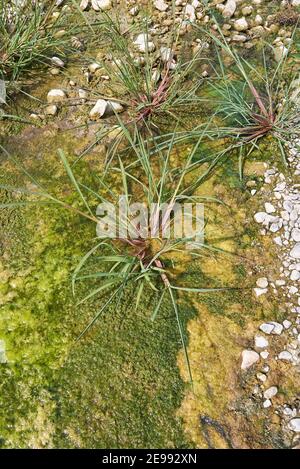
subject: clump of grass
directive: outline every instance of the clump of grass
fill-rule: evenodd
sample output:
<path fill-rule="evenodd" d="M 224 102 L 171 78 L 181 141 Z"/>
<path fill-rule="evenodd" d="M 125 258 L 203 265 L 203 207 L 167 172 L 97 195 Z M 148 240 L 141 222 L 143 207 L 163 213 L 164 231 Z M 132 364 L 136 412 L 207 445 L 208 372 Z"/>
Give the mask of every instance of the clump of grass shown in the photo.
<path fill-rule="evenodd" d="M 219 202 L 214 197 L 198 197 L 195 192 L 201 183 L 201 178 L 191 178 L 191 170 L 193 166 L 193 158 L 200 142 L 195 145 L 181 168 L 172 162 L 173 141 L 167 150 L 154 159 L 149 158 L 149 151 L 138 131 L 137 134 L 137 143 L 133 141 L 129 132 L 124 126 L 124 132 L 134 152 L 135 160 L 125 168 L 120 159 L 118 167 L 109 169 L 117 175 L 119 190 L 114 191 L 104 180 L 95 176 L 98 185 L 96 189 L 79 182 L 63 152 L 59 151 L 60 158 L 80 200 L 80 207 L 77 203 L 72 205 L 48 193 L 22 166 L 22 169 L 34 185 L 34 189 L 15 188 L 6 185 L 1 188 L 30 196 L 28 203 L 55 203 L 97 224 L 99 221 L 92 208 L 96 203 L 117 204 L 118 194 L 122 193 L 127 206 L 134 201 L 143 202 L 150 208 L 153 203 L 164 204 L 165 209 L 162 214 L 158 209 L 151 212 L 151 235 L 142 231 L 141 227 L 132 224 L 132 219 L 128 214 L 123 221 L 133 233 L 129 236 L 108 237 L 104 239 L 97 239 L 93 246 L 83 257 L 74 271 L 72 281 L 73 293 L 78 281 L 95 280 L 98 284 L 95 289 L 83 298 L 79 304 L 103 293 L 109 292 L 103 305 L 79 336 L 81 337 L 89 331 L 105 310 L 115 299 L 119 300 L 129 284 L 134 285 L 136 293 L 136 308 L 153 292 L 155 304 L 151 318 L 153 321 L 159 313 L 163 298 L 168 295 L 174 313 L 185 354 L 186 362 L 190 372 L 184 331 L 182 326 L 177 298 L 178 291 L 201 293 L 217 290 L 224 290 L 224 288 L 210 288 L 192 285 L 184 286 L 177 285 L 174 267 L 178 256 L 187 260 L 204 255 L 204 251 L 213 251 L 218 254 L 221 250 L 207 245 L 201 240 L 190 237 L 186 234 L 178 238 L 172 238 L 165 235 L 163 231 L 171 229 L 177 205 L 186 202 L 192 203 L 196 201 Z M 22 200 L 7 204 L 3 204 L 1 208 L 23 205 L 26 201 Z M 191 221 L 195 220 L 196 214 L 190 213 Z M 194 244 L 187 250 L 186 245 L 189 241 Z"/>
<path fill-rule="evenodd" d="M 190 59 L 178 58 L 178 62 L 174 60 L 178 37 L 178 27 L 174 27 L 168 46 L 154 52 L 150 51 L 147 46 L 150 40 L 148 24 L 148 18 L 144 19 L 138 32 L 137 27 L 125 30 L 118 19 L 114 19 L 104 14 L 100 29 L 109 51 L 103 65 L 111 79 L 111 91 L 114 97 L 120 96 L 127 107 L 130 118 L 127 124 L 131 123 L 135 124 L 162 116 L 178 120 L 178 115 L 174 114 L 181 110 L 187 110 L 190 106 L 198 104 L 197 90 L 201 84 L 201 80 L 197 73 L 196 67 L 199 63 L 201 54 L 200 50 Z M 133 42 L 137 32 L 145 38 L 146 47 L 144 52 L 140 52 L 134 46 Z"/>
<path fill-rule="evenodd" d="M 254 66 L 228 44 L 219 27 L 217 33 L 206 32 L 216 48 L 218 63 L 215 69 L 215 79 L 209 82 L 210 91 L 208 90 L 210 97 L 208 103 L 211 109 L 211 118 L 209 124 L 201 124 L 191 132 L 181 131 L 176 137 L 176 142 L 181 143 L 196 139 L 205 132 L 207 139 L 220 139 L 223 143 L 224 148 L 211 157 L 212 162 L 207 174 L 233 150 L 238 150 L 240 171 L 242 178 L 242 168 L 244 160 L 258 144 L 259 140 L 267 136 L 271 137 L 278 146 L 283 162 L 287 165 L 286 149 L 291 139 L 300 136 L 299 105 L 293 98 L 293 90 L 292 86 L 293 78 L 287 68 L 287 57 L 293 42 L 285 51 L 280 61 L 274 67 L 274 61 L 265 48 L 262 53 L 262 63 L 261 67 Z M 159 137 L 159 147 L 163 148 L 169 141 L 171 136 Z M 232 60 L 230 68 L 224 64 L 224 55 Z M 194 26 L 203 33 L 204 29 Z M 270 45 L 271 54 L 273 57 L 273 49 Z"/>
<path fill-rule="evenodd" d="M 49 65 L 51 56 L 57 54 L 62 57 L 64 57 L 68 45 L 67 35 L 60 37 L 56 33 L 62 27 L 63 15 L 56 19 L 52 16 L 55 5 L 55 1 L 49 2 L 44 6 L 37 2 L 28 1 L 22 2 L 11 2 L 7 0 L 1 0 L 0 11 L 0 79 L 6 81 L 8 89 L 14 86 L 19 87 L 21 81 L 28 79 L 35 69 L 42 66 Z"/>
<path fill-rule="evenodd" d="M 285 147 L 293 136 L 300 136 L 299 108 L 292 98 L 291 80 L 284 75 L 287 58 L 290 48 L 283 53 L 281 59 L 275 67 L 271 67 L 266 57 L 266 51 L 262 52 L 262 71 L 240 56 L 234 49 L 229 46 L 224 37 L 220 39 L 214 35 L 211 36 L 218 49 L 222 51 L 232 59 L 234 66 L 233 76 L 224 66 L 221 54 L 218 52 L 220 70 L 218 80 L 212 85 L 217 104 L 216 115 L 221 117 L 228 126 L 219 129 L 219 136 L 233 138 L 241 148 L 249 143 L 254 147 L 260 138 L 270 135 L 279 147 L 284 163 L 288 164 L 285 152 Z"/>
<path fill-rule="evenodd" d="M 147 38 L 146 44 L 151 41 L 148 23 L 150 19 L 146 16 L 140 24 L 126 29 L 118 17 L 114 18 L 103 12 L 102 17 L 96 26 L 102 46 L 109 51 L 102 60 L 97 60 L 110 79 L 105 83 L 106 95 L 97 93 L 97 88 L 93 89 L 94 96 L 121 103 L 125 109 L 123 124 L 125 128 L 130 130 L 133 137 L 136 128 L 152 139 L 153 134 L 159 134 L 165 123 L 176 122 L 180 120 L 182 125 L 187 114 L 203 111 L 200 104 L 203 100 L 199 95 L 198 91 L 205 79 L 199 74 L 199 66 L 203 58 L 201 47 L 192 57 L 176 56 L 180 25 L 174 22 L 170 37 L 169 43 L 164 47 L 151 52 L 147 46 L 144 52 L 140 52 L 134 45 L 134 41 L 139 34 Z M 77 162 L 92 148 L 100 142 L 106 139 L 110 142 L 106 163 L 111 162 L 124 139 L 123 126 L 119 126 L 119 118 L 117 128 L 113 126 L 103 127 L 97 132 L 95 140 L 78 157 Z"/>

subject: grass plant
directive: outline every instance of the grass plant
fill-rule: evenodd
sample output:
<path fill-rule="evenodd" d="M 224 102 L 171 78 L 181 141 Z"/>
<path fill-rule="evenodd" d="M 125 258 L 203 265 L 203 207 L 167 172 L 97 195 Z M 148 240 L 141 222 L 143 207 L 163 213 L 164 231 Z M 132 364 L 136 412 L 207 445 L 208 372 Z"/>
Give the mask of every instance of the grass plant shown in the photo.
<path fill-rule="evenodd" d="M 293 89 L 292 85 L 294 77 L 288 71 L 288 56 L 294 42 L 286 49 L 278 63 L 274 63 L 272 46 L 266 46 L 262 52 L 262 63 L 260 67 L 256 66 L 241 56 L 239 52 L 228 44 L 217 22 L 217 33 L 206 32 L 216 51 L 217 60 L 214 79 L 210 80 L 207 91 L 208 95 L 207 104 L 210 108 L 210 123 L 201 123 L 191 131 L 181 131 L 177 133 L 175 140 L 177 144 L 195 141 L 205 132 L 207 140 L 218 140 L 223 141 L 221 150 L 213 153 L 206 158 L 211 163 L 207 174 L 227 156 L 236 152 L 239 156 L 239 166 L 241 178 L 243 162 L 259 144 L 259 139 L 270 136 L 277 145 L 286 167 L 288 163 L 286 154 L 288 145 L 291 139 L 300 137 L 299 102 L 293 99 Z M 167 134 L 157 137 L 157 148 L 162 149 L 168 145 L 173 135 Z M 230 58 L 232 67 L 225 66 L 224 57 Z M 196 29 L 203 33 L 203 29 L 194 24 Z"/>
<path fill-rule="evenodd" d="M 80 201 L 70 204 L 48 192 L 13 157 L 9 156 L 18 165 L 34 186 L 34 189 L 18 188 L 2 185 L 2 189 L 30 197 L 28 199 L 0 205 L 1 209 L 22 205 L 38 203 L 54 203 L 65 209 L 70 210 L 96 224 L 99 222 L 94 208 L 97 203 L 118 204 L 118 194 L 122 194 L 128 206 L 134 202 L 143 202 L 149 208 L 154 203 L 159 205 L 151 214 L 151 237 L 149 231 L 143 232 L 139 225 L 132 225 L 132 214 L 128 214 L 120 221 L 129 227 L 130 235 L 102 239 L 96 238 L 92 247 L 83 257 L 75 269 L 72 278 L 72 286 L 74 294 L 77 282 L 89 280 L 97 283 L 96 288 L 79 301 L 79 305 L 97 295 L 106 294 L 103 305 L 79 336 L 81 337 L 90 330 L 106 308 L 115 300 L 119 301 L 129 284 L 134 284 L 136 295 L 135 303 L 137 309 L 145 295 L 154 294 L 155 304 L 151 318 L 153 321 L 159 312 L 163 299 L 167 294 L 173 309 L 184 351 L 187 365 L 191 376 L 184 331 L 182 326 L 177 298 L 178 292 L 205 293 L 209 291 L 224 290 L 224 288 L 211 288 L 191 285 L 183 286 L 176 284 L 176 262 L 204 255 L 205 251 L 220 253 L 219 249 L 208 245 L 202 240 L 195 239 L 184 232 L 182 236 L 173 238 L 165 235 L 168 230 L 172 230 L 177 206 L 185 202 L 221 202 L 212 197 L 200 197 L 195 193 L 201 182 L 199 178 L 190 176 L 193 158 L 200 144 L 200 138 L 184 161 L 183 166 L 177 166 L 172 157 L 174 146 L 172 141 L 167 150 L 155 159 L 149 158 L 149 150 L 141 135 L 137 131 L 137 142 L 133 141 L 129 130 L 124 126 L 124 132 L 132 148 L 135 160 L 125 168 L 120 159 L 118 165 L 110 169 L 110 173 L 115 173 L 114 179 L 117 183 L 117 189 L 113 190 L 107 182 L 95 175 L 97 188 L 81 183 L 75 175 L 64 153 L 59 149 L 59 156 Z M 191 222 L 195 221 L 196 215 L 190 212 Z M 161 213 L 158 207 L 164 204 L 165 210 Z M 193 246 L 186 247 L 191 241 Z"/>
<path fill-rule="evenodd" d="M 19 88 L 22 83 L 32 77 L 32 73 L 35 69 L 49 65 L 51 56 L 58 55 L 63 58 L 68 48 L 68 34 L 61 36 L 57 32 L 64 27 L 66 17 L 66 13 L 62 14 L 57 18 L 52 15 L 54 11 L 56 2 L 54 1 L 47 2 L 43 5 L 37 2 L 26 1 L 24 2 L 12 2 L 8 0 L 0 0 L 0 79 L 4 80 L 7 84 L 7 89 Z"/>
<path fill-rule="evenodd" d="M 204 80 L 199 71 L 199 67 L 203 58 L 203 51 L 201 47 L 193 56 L 188 50 L 187 55 L 182 54 L 176 57 L 180 25 L 174 22 L 168 43 L 154 52 L 147 47 L 152 41 L 148 24 L 149 19 L 146 15 L 138 28 L 136 25 L 125 29 L 120 19 L 103 13 L 102 18 L 96 26 L 99 33 L 101 46 L 109 51 L 104 58 L 98 61 L 105 73 L 109 78 L 105 86 L 107 91 L 104 95 L 97 92 L 97 86 L 91 91 L 95 97 L 111 100 L 120 103 L 125 109 L 123 121 L 126 128 L 131 130 L 133 136 L 136 127 L 150 137 L 154 134 L 159 134 L 165 122 L 177 122 L 181 119 L 182 124 L 187 113 L 201 111 L 201 105 L 202 99 L 199 95 L 198 91 Z M 94 146 L 107 137 L 111 137 L 115 132 L 115 126 L 109 127 L 96 132 L 96 140 L 79 156 L 78 161 Z M 111 154 L 114 155 L 123 137 L 122 131 L 114 138 L 111 147 Z M 145 49 L 142 53 L 134 44 L 134 39 L 138 36 L 143 36 L 145 40 Z"/>

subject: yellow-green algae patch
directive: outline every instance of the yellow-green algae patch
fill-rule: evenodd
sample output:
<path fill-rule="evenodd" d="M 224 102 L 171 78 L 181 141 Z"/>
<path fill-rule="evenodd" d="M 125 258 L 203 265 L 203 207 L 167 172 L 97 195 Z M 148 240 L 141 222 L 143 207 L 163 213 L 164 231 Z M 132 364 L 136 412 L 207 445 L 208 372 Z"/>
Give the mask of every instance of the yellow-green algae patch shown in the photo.
<path fill-rule="evenodd" d="M 0 365 L 1 382 L 0 443 L 3 448 L 82 447 L 188 447 L 189 443 L 183 433 L 181 419 L 175 414 L 182 397 L 183 388 L 176 362 L 180 343 L 175 317 L 167 301 L 163 304 L 161 313 L 155 322 L 150 321 L 154 299 L 152 293 L 147 294 L 148 301 L 135 310 L 132 299 L 134 292 L 129 288 L 117 304 L 112 304 L 88 335 L 76 343 L 76 339 L 87 323 L 101 307 L 106 298 L 102 297 L 88 304 L 77 306 L 71 292 L 70 276 L 79 260 L 91 247 L 96 230 L 92 223 L 53 205 L 1 209 L 1 218 L 4 228 L 1 234 L 1 316 L 0 337 L 5 343 L 7 362 Z M 10 138 L 7 148 L 36 177 L 58 196 L 64 196 L 71 203 L 76 200 L 57 157 L 56 149 L 62 147 L 71 161 L 78 142 L 73 134 L 61 134 L 51 127 L 36 130 L 28 129 L 22 134 Z M 8 161 L 3 161 L 1 168 L 1 182 L 30 187 L 31 183 Z M 77 167 L 82 180 L 90 178 L 88 165 L 84 164 Z M 15 200 L 9 191 L 1 190 L 1 198 L 7 202 Z M 79 286 L 78 298 L 90 291 L 91 284 Z M 185 308 L 182 312 L 184 322 L 193 314 L 193 310 Z M 7 229 L 14 235 L 7 237 Z"/>

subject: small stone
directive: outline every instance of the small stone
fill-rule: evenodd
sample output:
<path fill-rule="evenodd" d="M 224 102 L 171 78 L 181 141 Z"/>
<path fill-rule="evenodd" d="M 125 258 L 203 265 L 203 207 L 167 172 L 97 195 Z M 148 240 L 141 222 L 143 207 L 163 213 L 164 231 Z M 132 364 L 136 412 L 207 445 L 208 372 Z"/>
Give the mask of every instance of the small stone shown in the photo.
<path fill-rule="evenodd" d="M 266 334 L 271 334 L 274 328 L 274 325 L 273 325 L 269 323 L 264 323 L 260 325 L 259 329 Z"/>
<path fill-rule="evenodd" d="M 290 256 L 295 259 L 300 259 L 300 243 L 297 243 L 294 247 L 290 252 Z"/>
<path fill-rule="evenodd" d="M 272 335 L 279 335 L 281 334 L 283 330 L 283 327 L 280 323 L 272 321 L 272 322 L 269 323 L 274 326 L 274 327 L 271 332 Z"/>
<path fill-rule="evenodd" d="M 88 95 L 87 91 L 83 89 L 78 89 L 78 95 L 80 99 L 87 99 Z"/>
<path fill-rule="evenodd" d="M 53 116 L 57 114 L 58 109 L 56 105 L 54 104 L 52 104 L 48 106 L 45 109 L 45 114 L 47 115 L 51 115 Z"/>
<path fill-rule="evenodd" d="M 65 65 L 65 63 L 59 58 L 55 56 L 51 58 L 51 61 L 54 66 L 59 68 L 63 68 Z"/>
<path fill-rule="evenodd" d="M 271 403 L 270 399 L 266 399 L 263 403 L 263 407 L 266 408 L 268 408 L 272 406 L 272 401 Z"/>
<path fill-rule="evenodd" d="M 268 279 L 266 277 L 262 277 L 258 279 L 257 279 L 256 283 L 257 287 L 264 289 L 268 287 Z"/>
<path fill-rule="evenodd" d="M 267 376 L 265 374 L 258 372 L 260 373 L 256 373 L 258 374 L 256 375 L 258 379 L 262 382 L 265 382 L 267 380 Z"/>
<path fill-rule="evenodd" d="M 271 203 L 267 202 L 265 204 L 265 211 L 269 214 L 273 213 L 277 210 L 275 208 Z"/>
<path fill-rule="evenodd" d="M 145 53 L 146 51 L 151 52 L 152 52 L 155 50 L 155 46 L 153 42 L 151 42 L 148 35 L 144 33 L 140 33 L 136 38 L 134 42 L 135 46 L 137 47 L 139 51 Z"/>
<path fill-rule="evenodd" d="M 270 229 L 271 232 L 275 233 L 281 229 L 282 227 L 282 221 L 280 220 L 279 222 L 275 222 L 271 224 L 269 229 Z"/>
<path fill-rule="evenodd" d="M 253 36 L 257 36 L 261 37 L 265 35 L 266 33 L 266 31 L 263 26 L 256 26 L 252 28 L 251 29 L 251 35 Z M 268 183 L 272 182 L 271 181 L 270 182 L 268 177 Z"/>
<path fill-rule="evenodd" d="M 291 353 L 287 351 L 283 351 L 279 353 L 278 358 L 280 360 L 282 360 L 291 361 L 293 358 Z"/>
<path fill-rule="evenodd" d="M 288 211 L 286 212 L 291 212 L 293 209 L 293 203 L 291 201 L 287 200 L 286 199 L 283 203 L 283 206 L 284 210 Z"/>
<path fill-rule="evenodd" d="M 102 99 L 98 99 L 96 103 L 92 109 L 89 114 L 90 118 L 95 119 L 100 118 L 104 115 L 107 105 L 107 101 L 106 101 Z"/>
<path fill-rule="evenodd" d="M 105 11 L 110 9 L 112 5 L 111 0 L 92 0 L 92 8 L 96 11 Z"/>
<path fill-rule="evenodd" d="M 248 23 L 244 17 L 242 17 L 234 22 L 234 29 L 238 31 L 244 31 L 248 29 Z"/>
<path fill-rule="evenodd" d="M 255 221 L 258 223 L 263 223 L 265 221 L 267 214 L 264 212 L 257 212 L 254 216 Z"/>
<path fill-rule="evenodd" d="M 292 270 L 290 277 L 290 278 L 292 281 L 296 281 L 300 279 L 300 272 L 296 270 Z"/>
<path fill-rule="evenodd" d="M 267 293 L 268 289 L 266 288 L 254 288 L 254 290 L 256 297 L 260 297 L 262 295 Z"/>
<path fill-rule="evenodd" d="M 242 360 L 241 369 L 244 370 L 248 369 L 250 367 L 258 361 L 259 361 L 259 354 L 256 352 L 252 350 L 243 350 L 242 355 Z"/>
<path fill-rule="evenodd" d="M 90 73 L 94 73 L 102 67 L 97 63 L 95 62 L 93 63 L 88 65 L 88 70 L 89 68 Z"/>
<path fill-rule="evenodd" d="M 41 119 L 41 116 L 35 113 L 31 113 L 29 117 L 32 119 L 37 120 Z"/>
<path fill-rule="evenodd" d="M 298 242 L 300 242 L 300 230 L 298 228 L 294 228 L 291 233 L 291 238 L 292 236 L 293 241 Z"/>
<path fill-rule="evenodd" d="M 260 353 L 260 355 L 264 360 L 268 358 L 269 354 L 269 352 L 268 351 L 264 351 Z"/>
<path fill-rule="evenodd" d="M 137 6 L 135 6 L 129 10 L 130 15 L 132 16 L 136 16 L 139 12 L 139 7 Z"/>
<path fill-rule="evenodd" d="M 194 22 L 196 19 L 195 9 L 193 5 L 191 4 L 186 4 L 185 9 L 185 17 L 189 19 L 192 22 Z"/>
<path fill-rule="evenodd" d="M 280 246 L 282 246 L 282 240 L 280 236 L 278 236 L 273 239 L 275 243 L 276 244 Z"/>
<path fill-rule="evenodd" d="M 60 74 L 61 70 L 58 68 L 56 67 L 52 67 L 54 68 L 49 69 L 49 71 L 51 75 L 56 76 Z"/>
<path fill-rule="evenodd" d="M 154 3 L 156 9 L 162 12 L 166 11 L 168 9 L 168 5 L 163 1 L 165 0 L 156 0 Z"/>
<path fill-rule="evenodd" d="M 232 41 L 237 42 L 246 42 L 247 40 L 247 36 L 242 34 L 234 34 L 232 37 Z"/>
<path fill-rule="evenodd" d="M 255 347 L 260 349 L 264 349 L 264 348 L 268 347 L 269 343 L 267 339 L 264 337 L 260 335 L 256 335 L 258 336 L 255 336 Z"/>
<path fill-rule="evenodd" d="M 274 55 L 275 61 L 279 63 L 281 61 L 285 58 L 288 53 L 288 49 L 283 45 L 281 45 L 274 48 Z"/>
<path fill-rule="evenodd" d="M 112 114 L 116 113 L 120 113 L 123 112 L 124 109 L 122 105 L 116 101 L 112 101 L 108 100 L 107 103 L 106 112 Z"/>
<path fill-rule="evenodd" d="M 263 23 L 263 19 L 260 15 L 256 15 L 255 18 L 255 25 L 258 26 L 262 25 Z"/>
<path fill-rule="evenodd" d="M 278 390 L 279 389 L 275 386 L 271 386 L 271 387 L 267 389 L 264 393 L 264 395 L 263 393 L 265 399 L 271 399 L 277 394 Z"/>
<path fill-rule="evenodd" d="M 83 12 L 84 11 L 88 8 L 89 2 L 89 0 L 82 0 L 80 4 L 80 8 Z"/>
<path fill-rule="evenodd" d="M 291 327 L 292 323 L 292 322 L 288 320 L 284 320 L 283 323 L 283 325 L 285 329 L 289 329 Z"/>
<path fill-rule="evenodd" d="M 60 89 L 53 89 L 49 91 L 47 95 L 47 100 L 49 104 L 61 102 L 65 100 L 66 99 L 66 95 L 64 91 Z"/>
<path fill-rule="evenodd" d="M 235 0 L 227 0 L 227 1 L 222 12 L 223 17 L 226 18 L 231 18 L 234 14 L 236 10 L 237 5 Z"/>
<path fill-rule="evenodd" d="M 251 15 L 252 11 L 253 11 L 253 7 L 251 6 L 245 6 L 242 10 L 242 14 L 245 16 Z"/>
<path fill-rule="evenodd" d="M 288 424 L 289 429 L 293 431 L 294 432 L 299 433 L 300 431 L 300 418 L 295 418 L 291 420 L 290 420 Z"/>
<path fill-rule="evenodd" d="M 164 62 L 168 62 L 173 59 L 173 53 L 171 48 L 167 47 L 161 47 L 160 50 L 160 55 L 163 63 Z"/>

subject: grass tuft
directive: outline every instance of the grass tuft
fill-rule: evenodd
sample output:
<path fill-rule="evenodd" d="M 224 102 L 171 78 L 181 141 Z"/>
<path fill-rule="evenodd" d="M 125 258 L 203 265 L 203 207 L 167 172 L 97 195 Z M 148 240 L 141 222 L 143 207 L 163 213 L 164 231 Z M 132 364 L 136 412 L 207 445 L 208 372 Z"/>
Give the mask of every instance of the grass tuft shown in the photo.
<path fill-rule="evenodd" d="M 27 1 L 14 3 L 7 0 L 0 0 L 0 78 L 6 82 L 9 90 L 14 87 L 18 88 L 23 80 L 27 80 L 35 69 L 49 65 L 51 56 L 58 55 L 63 58 L 68 48 L 68 39 L 67 34 L 61 37 L 57 33 L 63 26 L 65 19 L 65 13 L 57 18 L 53 17 L 53 14 L 56 2 L 51 1 L 44 6 L 36 2 Z"/>

